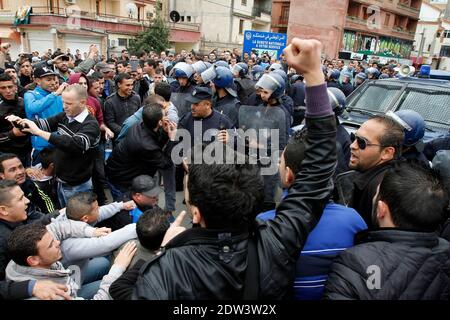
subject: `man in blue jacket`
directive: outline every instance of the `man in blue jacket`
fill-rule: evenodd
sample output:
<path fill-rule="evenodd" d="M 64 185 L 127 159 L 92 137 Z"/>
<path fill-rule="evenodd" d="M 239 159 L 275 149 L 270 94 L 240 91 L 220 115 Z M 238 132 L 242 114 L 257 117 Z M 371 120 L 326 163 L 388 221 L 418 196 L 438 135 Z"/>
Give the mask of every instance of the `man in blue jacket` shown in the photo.
<path fill-rule="evenodd" d="M 367 225 L 361 217 L 354 209 L 329 202 L 326 206 L 318 223 L 315 228 L 311 231 L 301 252 L 299 260 L 297 261 L 294 288 L 295 299 L 300 300 L 318 300 L 322 297 L 328 273 L 334 258 L 341 252 L 348 248 L 353 246 L 353 239 L 355 234 L 360 231 L 367 229 Z M 302 130 L 295 133 L 295 134 L 288 143 L 281 156 L 280 161 L 279 172 L 281 183 L 286 190 L 293 184 L 297 173 L 301 170 L 302 162 L 305 157 L 306 142 L 305 139 L 305 131 Z M 260 214 L 258 218 L 264 220 L 274 219 L 275 215 L 275 210 L 271 210 Z M 287 190 L 284 195 L 287 196 Z"/>
<path fill-rule="evenodd" d="M 61 94 L 67 86 L 66 82 L 60 86 L 58 80 L 54 71 L 46 67 L 43 67 L 35 69 L 34 74 L 37 84 L 37 86 L 35 90 L 27 92 L 24 97 L 25 109 L 26 115 L 28 119 L 33 120 L 41 118 L 44 119 L 55 115 L 63 111 L 63 106 Z M 32 136 L 31 138 L 33 150 L 32 153 L 32 164 L 35 165 L 40 162 L 39 153 L 43 148 L 50 146 L 49 142 L 38 136 Z"/>

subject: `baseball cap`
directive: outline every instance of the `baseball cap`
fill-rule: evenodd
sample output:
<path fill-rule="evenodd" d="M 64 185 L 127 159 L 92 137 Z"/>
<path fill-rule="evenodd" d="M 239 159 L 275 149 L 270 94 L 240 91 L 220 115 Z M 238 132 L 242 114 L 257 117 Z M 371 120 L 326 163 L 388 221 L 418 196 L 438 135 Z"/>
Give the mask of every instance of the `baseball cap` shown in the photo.
<path fill-rule="evenodd" d="M 136 177 L 132 180 L 131 191 L 135 193 L 140 193 L 146 196 L 153 197 L 154 197 L 160 194 L 163 190 L 160 188 L 152 177 L 148 175 L 141 175 Z"/>
<path fill-rule="evenodd" d="M 47 67 L 39 67 L 34 70 L 34 77 L 37 78 L 41 78 L 46 76 L 55 75 L 57 74 L 51 69 Z"/>
<path fill-rule="evenodd" d="M 206 100 L 211 100 L 212 98 L 212 92 L 210 88 L 204 87 L 197 87 L 191 94 L 191 96 L 189 96 L 185 99 L 189 102 L 193 104 L 198 103 L 201 101 Z"/>
<path fill-rule="evenodd" d="M 9 69 L 13 69 L 15 70 L 14 64 L 7 62 L 5 62 L 5 70 Z"/>

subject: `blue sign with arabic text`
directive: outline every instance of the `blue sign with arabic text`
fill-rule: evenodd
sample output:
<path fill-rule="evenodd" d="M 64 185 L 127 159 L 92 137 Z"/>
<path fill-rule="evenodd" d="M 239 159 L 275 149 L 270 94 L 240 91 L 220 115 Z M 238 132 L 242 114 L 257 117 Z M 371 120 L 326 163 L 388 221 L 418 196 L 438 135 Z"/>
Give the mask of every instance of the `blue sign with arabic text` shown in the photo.
<path fill-rule="evenodd" d="M 267 53 L 271 58 L 278 59 L 283 52 L 283 50 L 286 46 L 287 38 L 287 34 L 277 33 L 263 32 L 259 31 L 245 30 L 244 35 L 243 52 L 247 52 L 249 55 L 254 51 L 256 51 L 260 57 L 263 53 Z"/>

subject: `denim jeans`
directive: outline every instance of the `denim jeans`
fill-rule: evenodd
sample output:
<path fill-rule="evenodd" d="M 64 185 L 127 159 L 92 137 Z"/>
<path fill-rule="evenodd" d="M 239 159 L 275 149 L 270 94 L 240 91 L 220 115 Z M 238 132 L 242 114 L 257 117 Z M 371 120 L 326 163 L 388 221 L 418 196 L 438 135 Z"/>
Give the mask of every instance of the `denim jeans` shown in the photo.
<path fill-rule="evenodd" d="M 107 180 L 107 184 L 110 190 L 114 201 L 118 202 L 123 201 L 124 194 L 128 191 L 127 190 L 118 186 L 114 185 L 111 181 Z"/>
<path fill-rule="evenodd" d="M 33 148 L 31 152 L 30 160 L 31 164 L 31 166 L 35 166 L 41 163 L 40 153 L 41 152 Z"/>
<path fill-rule="evenodd" d="M 92 179 L 89 179 L 89 180 L 81 184 L 74 186 L 72 186 L 58 180 L 58 184 L 57 188 L 59 201 L 61 205 L 61 208 L 65 208 L 68 200 L 70 198 L 76 194 L 82 192 L 92 191 L 93 186 L 92 183 Z"/>
<path fill-rule="evenodd" d="M 171 166 L 165 169 L 161 170 L 161 175 L 162 173 L 164 187 L 165 203 L 165 211 L 170 211 L 172 212 L 176 210 L 176 190 L 175 171 L 175 167 L 176 166 L 172 165 Z"/>
<path fill-rule="evenodd" d="M 91 259 L 81 268 L 81 278 L 82 284 L 81 288 L 77 291 L 77 296 L 82 297 L 85 299 L 92 299 L 94 295 L 98 292 L 102 278 L 109 272 L 110 266 L 110 260 L 106 257 L 96 257 Z"/>
<path fill-rule="evenodd" d="M 93 187 L 94 192 L 97 196 L 97 199 L 100 207 L 105 204 L 107 199 L 106 196 L 105 191 L 106 179 L 105 175 L 104 152 L 103 143 L 100 143 L 95 155 L 94 160 L 94 164 L 92 177 Z"/>

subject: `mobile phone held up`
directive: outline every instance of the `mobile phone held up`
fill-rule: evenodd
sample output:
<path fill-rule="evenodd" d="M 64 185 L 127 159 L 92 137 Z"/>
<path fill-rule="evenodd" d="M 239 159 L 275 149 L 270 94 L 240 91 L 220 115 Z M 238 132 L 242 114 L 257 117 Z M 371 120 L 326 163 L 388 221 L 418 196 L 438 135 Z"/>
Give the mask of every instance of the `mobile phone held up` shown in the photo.
<path fill-rule="evenodd" d="M 131 72 L 136 72 L 138 68 L 139 62 L 138 60 L 130 60 L 131 70 Z"/>
<path fill-rule="evenodd" d="M 28 128 L 28 125 L 24 125 L 20 124 L 16 121 L 12 122 L 13 126 L 21 131 L 26 128 Z"/>

